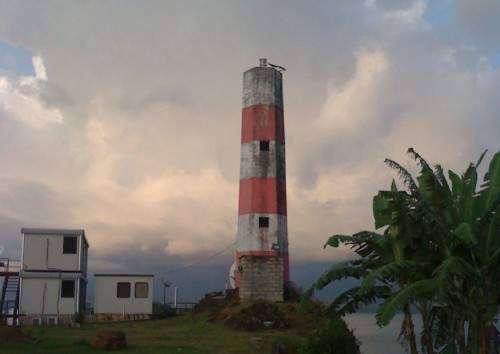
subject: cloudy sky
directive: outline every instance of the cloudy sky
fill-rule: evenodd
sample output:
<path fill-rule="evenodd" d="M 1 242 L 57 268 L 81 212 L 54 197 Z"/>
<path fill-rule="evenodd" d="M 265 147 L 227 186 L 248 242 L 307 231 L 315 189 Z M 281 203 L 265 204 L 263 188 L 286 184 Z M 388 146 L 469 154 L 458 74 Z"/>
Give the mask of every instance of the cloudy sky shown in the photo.
<path fill-rule="evenodd" d="M 167 277 L 180 287 L 185 299 L 198 299 L 204 292 L 224 288 L 234 252 L 237 224 L 241 115 L 242 74 L 262 57 L 286 68 L 284 75 L 289 240 L 292 266 L 291 278 L 307 287 L 327 265 L 350 256 L 348 250 L 322 250 L 328 235 L 372 229 L 371 198 L 380 189 L 386 189 L 395 175 L 383 162 L 386 156 L 411 167 L 405 151 L 412 146 L 429 161 L 460 173 L 487 148 L 486 163 L 499 147 L 500 113 L 500 2 L 496 0 L 461 0 L 271 1 L 0 1 L 0 245 L 5 246 L 4 256 L 20 258 L 20 227 L 84 228 L 90 243 L 90 272 L 145 272 Z"/>

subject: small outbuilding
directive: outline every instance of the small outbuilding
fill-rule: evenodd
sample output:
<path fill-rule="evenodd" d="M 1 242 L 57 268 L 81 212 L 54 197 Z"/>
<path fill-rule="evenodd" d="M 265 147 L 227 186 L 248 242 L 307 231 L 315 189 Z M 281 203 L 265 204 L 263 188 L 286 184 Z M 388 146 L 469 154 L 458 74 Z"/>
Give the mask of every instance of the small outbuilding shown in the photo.
<path fill-rule="evenodd" d="M 94 313 L 98 321 L 103 319 L 110 320 L 148 319 L 152 316 L 153 298 L 153 285 L 154 275 L 134 274 L 95 274 L 95 280 Z"/>

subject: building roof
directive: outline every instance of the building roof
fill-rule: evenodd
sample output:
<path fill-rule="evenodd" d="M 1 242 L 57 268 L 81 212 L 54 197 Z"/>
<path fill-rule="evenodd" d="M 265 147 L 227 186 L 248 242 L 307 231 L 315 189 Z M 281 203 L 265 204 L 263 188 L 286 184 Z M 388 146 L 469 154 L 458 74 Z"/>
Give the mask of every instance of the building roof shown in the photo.
<path fill-rule="evenodd" d="M 39 228 L 21 228 L 21 234 L 38 235 L 54 235 L 71 236 L 75 236 L 82 235 L 86 244 L 89 248 L 89 243 L 85 236 L 85 232 L 84 229 L 59 229 Z"/>

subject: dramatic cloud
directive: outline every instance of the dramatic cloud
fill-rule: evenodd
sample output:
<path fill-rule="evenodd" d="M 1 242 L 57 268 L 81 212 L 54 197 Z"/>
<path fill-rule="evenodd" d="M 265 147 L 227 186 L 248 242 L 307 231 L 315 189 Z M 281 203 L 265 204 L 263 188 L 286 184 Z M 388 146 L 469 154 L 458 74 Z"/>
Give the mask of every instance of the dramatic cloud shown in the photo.
<path fill-rule="evenodd" d="M 91 271 L 147 272 L 172 277 L 195 297 L 198 291 L 224 287 L 234 251 L 237 224 L 242 72 L 258 64 L 260 56 L 285 67 L 284 90 L 287 149 L 288 221 L 292 269 L 303 268 L 297 275 L 303 285 L 312 280 L 326 263 L 350 257 L 349 250 L 323 250 L 324 241 L 332 234 L 372 229 L 371 200 L 378 190 L 388 188 L 395 173 L 382 163 L 387 156 L 413 168 L 405 153 L 411 145 L 430 161 L 460 172 L 485 149 L 498 150 L 500 73 L 498 36 L 500 24 L 495 18 L 498 1 L 469 2 L 456 0 L 439 5 L 423 0 L 409 2 L 370 0 L 363 2 L 306 3 L 301 1 L 272 2 L 146 2 L 120 1 L 49 4 L 34 1 L 3 3 L 0 15 L 0 37 L 2 56 L 0 71 L 0 235 L 10 257 L 18 257 L 19 231 L 22 226 L 84 228 L 90 241 Z M 20 70 L 26 51 L 32 58 L 32 75 Z M 196 264 L 187 276 L 172 271 Z M 219 257 L 210 257 L 227 248 Z"/>
<path fill-rule="evenodd" d="M 32 57 L 35 76 L 21 77 L 15 80 L 0 76 L 0 111 L 13 119 L 18 119 L 31 126 L 38 128 L 50 123 L 61 123 L 63 119 L 61 112 L 57 109 L 49 107 L 40 98 L 40 87 L 47 78 L 45 67 L 41 57 L 39 55 Z"/>

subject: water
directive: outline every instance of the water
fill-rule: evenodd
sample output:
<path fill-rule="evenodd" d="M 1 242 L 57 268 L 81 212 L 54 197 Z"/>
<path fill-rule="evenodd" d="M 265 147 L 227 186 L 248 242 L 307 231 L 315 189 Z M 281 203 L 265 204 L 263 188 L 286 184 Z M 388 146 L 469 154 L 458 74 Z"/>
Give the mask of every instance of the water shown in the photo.
<path fill-rule="evenodd" d="M 397 314 L 389 325 L 381 328 L 376 324 L 375 315 L 368 313 L 362 313 L 360 314 L 355 314 L 345 317 L 345 319 L 351 329 L 354 329 L 354 335 L 362 342 L 360 350 L 362 354 L 378 354 L 382 353 L 387 354 L 405 354 L 406 352 L 401 343 L 397 341 L 403 318 L 403 314 Z M 417 334 L 420 332 L 421 326 L 421 316 L 413 314 L 413 318 L 415 325 L 415 330 Z"/>

